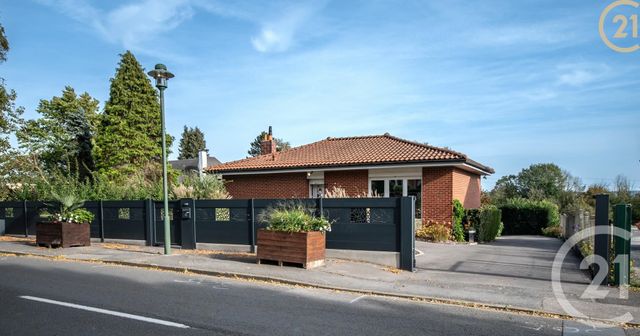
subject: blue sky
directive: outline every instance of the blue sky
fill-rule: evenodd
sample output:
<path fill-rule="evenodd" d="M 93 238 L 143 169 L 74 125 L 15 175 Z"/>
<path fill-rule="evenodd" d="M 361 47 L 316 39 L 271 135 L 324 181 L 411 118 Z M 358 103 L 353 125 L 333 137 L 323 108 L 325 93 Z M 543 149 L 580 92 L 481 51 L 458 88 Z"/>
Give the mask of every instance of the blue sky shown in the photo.
<path fill-rule="evenodd" d="M 553 162 L 589 183 L 610 181 L 618 174 L 625 174 L 640 188 L 640 53 L 620 54 L 605 47 L 598 34 L 598 18 L 608 1 L 311 1 L 207 1 L 203 0 L 125 1 L 43 0 L 33 1 L 0 1 L 0 18 L 12 46 L 7 63 L 0 65 L 0 74 L 18 94 L 18 104 L 26 107 L 26 117 L 34 118 L 38 100 L 58 95 L 66 84 L 89 93 L 104 103 L 120 54 L 129 48 L 147 69 L 164 62 L 175 75 L 166 94 L 168 131 L 178 138 L 184 124 L 202 128 L 212 154 L 224 161 L 246 157 L 247 144 L 261 131 L 272 125 L 276 136 L 299 145 L 329 137 L 389 133 L 404 138 L 452 148 L 496 169 L 496 173 L 482 183 L 487 189 L 502 175 L 515 173 L 534 162 Z"/>

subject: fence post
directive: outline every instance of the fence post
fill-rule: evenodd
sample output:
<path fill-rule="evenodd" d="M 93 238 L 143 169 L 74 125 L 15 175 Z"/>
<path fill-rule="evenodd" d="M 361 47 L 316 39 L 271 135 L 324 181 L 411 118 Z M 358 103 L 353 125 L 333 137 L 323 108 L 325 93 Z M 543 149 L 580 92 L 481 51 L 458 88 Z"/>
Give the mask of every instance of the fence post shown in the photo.
<path fill-rule="evenodd" d="M 27 200 L 23 200 L 23 217 L 24 229 L 24 233 L 25 237 L 28 237 L 29 233 L 28 226 L 28 215 L 27 204 Z"/>
<path fill-rule="evenodd" d="M 152 199 L 146 199 L 144 204 L 145 204 L 144 208 L 145 218 L 145 246 L 153 246 L 154 242 L 155 227 L 154 208 L 154 203 Z"/>
<path fill-rule="evenodd" d="M 250 212 L 249 212 L 251 228 L 251 245 L 250 252 L 252 253 L 256 253 L 256 236 L 255 215 L 255 211 L 254 198 L 250 199 Z"/>
<path fill-rule="evenodd" d="M 614 284 L 620 286 L 629 284 L 630 268 L 630 241 L 631 239 L 630 228 L 631 219 L 629 213 L 630 206 L 626 204 L 619 204 L 615 206 L 614 213 L 614 222 L 617 229 L 623 231 L 623 236 L 616 234 L 614 237 Z"/>
<path fill-rule="evenodd" d="M 100 240 L 103 244 L 105 240 L 104 227 L 104 217 L 103 204 L 103 200 L 100 200 L 99 203 L 99 224 L 100 236 Z"/>
<path fill-rule="evenodd" d="M 415 271 L 415 260 L 414 243 L 415 245 L 414 230 L 415 220 L 414 201 L 413 196 L 409 197 L 404 197 L 400 198 L 400 228 L 399 232 L 400 236 L 400 268 L 404 270 L 411 271 Z"/>
<path fill-rule="evenodd" d="M 195 220 L 195 199 L 180 199 L 181 215 L 181 245 L 183 249 L 196 249 L 197 247 Z"/>
<path fill-rule="evenodd" d="M 596 234 L 594 241 L 594 254 L 602 258 L 606 263 L 606 270 L 601 270 L 608 275 L 610 267 L 610 262 L 609 253 L 611 237 L 609 229 L 609 195 L 605 194 L 599 194 L 595 196 L 595 225 L 596 233 L 601 230 L 607 232 L 602 234 Z M 609 276 L 605 276 L 599 285 L 607 286 L 608 282 Z M 595 274 L 599 274 L 601 272 L 599 264 L 595 263 L 594 268 Z"/>

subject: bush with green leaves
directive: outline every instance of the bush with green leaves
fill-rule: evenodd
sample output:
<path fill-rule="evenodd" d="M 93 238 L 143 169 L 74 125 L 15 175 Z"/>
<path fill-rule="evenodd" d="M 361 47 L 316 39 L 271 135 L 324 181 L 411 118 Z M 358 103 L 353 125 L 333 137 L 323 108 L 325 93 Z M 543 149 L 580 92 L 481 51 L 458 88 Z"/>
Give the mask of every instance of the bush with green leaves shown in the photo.
<path fill-rule="evenodd" d="M 271 231 L 292 232 L 309 232 L 313 231 L 326 232 L 331 231 L 331 223 L 323 217 L 318 217 L 313 215 L 313 211 L 300 204 L 293 204 L 282 204 L 268 209 L 260 214 L 259 220 L 267 222 L 266 229 Z"/>
<path fill-rule="evenodd" d="M 501 214 L 501 210 L 495 206 L 491 205 L 486 205 L 480 208 L 479 215 L 479 225 L 477 231 L 478 241 L 483 242 L 490 242 L 496 239 L 501 234 L 502 228 Z"/>
<path fill-rule="evenodd" d="M 444 242 L 449 241 L 452 234 L 451 228 L 448 223 L 429 220 L 424 224 L 417 229 L 415 234 L 416 238 L 424 239 L 424 240 L 436 242 Z"/>
<path fill-rule="evenodd" d="M 510 199 L 499 207 L 502 212 L 502 220 L 504 224 L 504 234 L 515 235 L 521 234 L 538 235 L 543 234 L 542 229 L 559 225 L 560 220 L 558 206 L 553 202 L 546 200 L 539 201 L 520 198 Z"/>
<path fill-rule="evenodd" d="M 466 227 L 475 229 L 476 233 L 476 238 L 478 242 L 489 242 L 494 240 L 501 235 L 504 226 L 501 219 L 501 213 L 500 209 L 493 205 L 485 205 L 480 208 L 472 209 L 466 209 L 465 212 L 464 222 Z"/>
<path fill-rule="evenodd" d="M 452 226 L 452 233 L 454 238 L 456 242 L 461 242 L 465 241 L 465 236 L 464 231 L 463 224 L 462 224 L 465 213 L 464 207 L 460 201 L 454 198 L 453 202 L 452 217 L 453 221 Z"/>

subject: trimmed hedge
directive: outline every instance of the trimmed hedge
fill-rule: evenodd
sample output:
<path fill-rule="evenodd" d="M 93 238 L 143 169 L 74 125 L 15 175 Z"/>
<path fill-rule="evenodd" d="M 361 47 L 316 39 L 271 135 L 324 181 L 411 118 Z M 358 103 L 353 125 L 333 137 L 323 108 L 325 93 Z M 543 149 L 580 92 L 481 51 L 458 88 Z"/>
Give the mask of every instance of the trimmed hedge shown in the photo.
<path fill-rule="evenodd" d="M 545 228 L 559 225 L 559 213 L 557 205 L 549 201 L 544 200 L 540 201 L 536 201 L 525 199 L 511 199 L 499 207 L 502 212 L 502 220 L 504 224 L 504 235 L 542 235 Z"/>
<path fill-rule="evenodd" d="M 489 242 L 494 240 L 500 235 L 502 230 L 501 223 L 501 210 L 495 206 L 489 205 L 481 208 L 480 215 L 480 228 L 478 232 L 478 237 L 479 241 L 484 242 Z"/>
<path fill-rule="evenodd" d="M 476 238 L 478 242 L 490 242 L 494 240 L 500 235 L 502 230 L 501 215 L 501 210 L 492 205 L 486 205 L 478 209 L 467 209 L 465 212 L 465 223 L 476 230 Z"/>

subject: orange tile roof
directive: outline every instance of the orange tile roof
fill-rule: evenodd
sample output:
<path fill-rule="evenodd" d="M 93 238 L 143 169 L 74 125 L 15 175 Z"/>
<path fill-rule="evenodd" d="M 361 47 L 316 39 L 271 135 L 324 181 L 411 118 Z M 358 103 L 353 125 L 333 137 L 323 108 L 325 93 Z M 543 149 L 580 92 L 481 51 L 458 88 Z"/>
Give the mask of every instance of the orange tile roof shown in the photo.
<path fill-rule="evenodd" d="M 471 160 L 464 154 L 447 149 L 410 141 L 386 134 L 381 135 L 335 138 L 330 138 L 273 154 L 262 155 L 225 163 L 207 169 L 211 173 L 226 173 L 250 171 L 281 170 L 285 169 L 338 167 L 389 164 L 442 162 L 461 163 L 466 163 L 488 173 L 494 173 L 493 169 Z"/>

